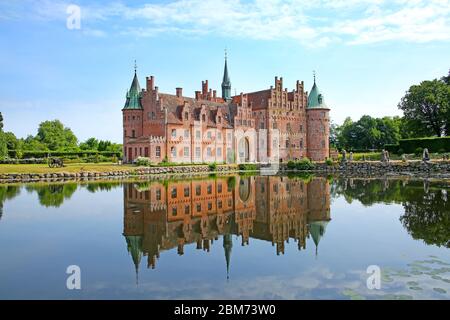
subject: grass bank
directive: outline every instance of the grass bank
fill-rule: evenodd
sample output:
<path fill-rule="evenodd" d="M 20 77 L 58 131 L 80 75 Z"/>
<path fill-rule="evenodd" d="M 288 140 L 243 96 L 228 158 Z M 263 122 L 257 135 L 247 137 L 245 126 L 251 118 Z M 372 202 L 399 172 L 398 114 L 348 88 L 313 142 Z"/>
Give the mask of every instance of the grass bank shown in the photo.
<path fill-rule="evenodd" d="M 131 165 L 118 165 L 114 163 L 68 163 L 70 164 L 65 164 L 65 166 L 61 168 L 51 168 L 46 164 L 0 164 L 0 174 L 19 174 L 30 173 L 39 174 L 50 173 L 67 172 L 71 173 L 84 172 L 104 172 L 122 170 L 133 169 L 138 167 Z"/>

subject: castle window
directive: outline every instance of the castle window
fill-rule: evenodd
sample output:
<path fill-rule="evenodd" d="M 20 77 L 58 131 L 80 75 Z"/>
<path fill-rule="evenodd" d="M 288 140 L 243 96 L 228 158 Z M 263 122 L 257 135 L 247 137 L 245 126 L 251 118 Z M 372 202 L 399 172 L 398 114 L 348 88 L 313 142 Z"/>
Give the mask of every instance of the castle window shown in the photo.
<path fill-rule="evenodd" d="M 184 147 L 184 157 L 189 157 L 189 147 Z"/>
<path fill-rule="evenodd" d="M 185 112 L 184 115 L 185 120 L 188 120 L 189 116 L 188 117 L 188 112 Z"/>
<path fill-rule="evenodd" d="M 208 202 L 208 210 L 212 210 L 212 203 L 210 202 Z"/>
<path fill-rule="evenodd" d="M 247 120 L 242 121 L 244 122 L 244 126 L 247 126 Z"/>
<path fill-rule="evenodd" d="M 159 157 L 157 158 L 161 157 L 161 147 L 160 146 L 156 146 L 156 157 Z"/>
<path fill-rule="evenodd" d="M 207 149 L 207 156 L 210 157 L 212 156 L 212 150 L 209 146 Z"/>
<path fill-rule="evenodd" d="M 200 196 L 201 194 L 201 185 L 197 185 L 196 188 L 196 196 Z"/>
<path fill-rule="evenodd" d="M 196 207 L 197 212 L 201 212 L 201 204 L 197 204 Z"/>
<path fill-rule="evenodd" d="M 218 208 L 221 209 L 222 209 L 222 202 L 220 199 L 218 202 Z"/>
<path fill-rule="evenodd" d="M 222 185 L 220 182 L 218 185 L 218 193 L 222 193 Z"/>
<path fill-rule="evenodd" d="M 171 195 L 172 199 L 176 198 L 177 196 L 177 188 L 175 187 L 173 187 L 171 191 Z"/>
<path fill-rule="evenodd" d="M 174 207 L 172 207 L 172 216 L 176 216 L 177 214 L 177 209 L 174 205 Z"/>
<path fill-rule="evenodd" d="M 227 140 L 230 141 L 231 141 L 232 138 L 231 133 L 228 133 L 227 136 Z"/>
<path fill-rule="evenodd" d="M 196 147 L 195 151 L 196 153 L 196 158 L 200 158 L 201 156 L 201 148 L 200 147 Z"/>
<path fill-rule="evenodd" d="M 198 139 L 199 141 L 200 137 L 200 131 L 197 130 L 196 133 L 196 139 Z"/>
<path fill-rule="evenodd" d="M 288 138 L 286 141 L 286 148 L 289 148 L 290 146 L 290 142 Z"/>
<path fill-rule="evenodd" d="M 325 142 L 323 139 L 322 141 L 321 145 L 322 143 L 322 148 L 325 148 Z"/>
<path fill-rule="evenodd" d="M 176 129 L 172 129 L 171 134 L 172 137 L 175 138 L 176 138 Z"/>
<path fill-rule="evenodd" d="M 219 115 L 218 119 L 218 123 L 221 123 L 221 117 Z"/>
<path fill-rule="evenodd" d="M 301 139 L 300 142 L 300 149 L 304 148 L 303 147 L 303 139 Z"/>
<path fill-rule="evenodd" d="M 303 132 L 303 127 L 304 126 L 300 125 L 300 132 Z"/>
<path fill-rule="evenodd" d="M 260 129 L 264 129 L 264 122 L 261 122 L 260 125 Z"/>
<path fill-rule="evenodd" d="M 184 190 L 184 195 L 185 197 L 189 197 L 190 189 L 189 187 L 185 187 Z"/>
<path fill-rule="evenodd" d="M 139 156 L 142 156 L 142 147 L 140 147 L 139 150 Z"/>
<path fill-rule="evenodd" d="M 223 139 L 222 138 L 221 132 L 218 132 L 217 135 L 217 139 L 219 140 Z"/>
<path fill-rule="evenodd" d="M 146 147 L 144 149 L 144 155 L 145 157 L 149 157 L 149 149 L 150 148 Z"/>
<path fill-rule="evenodd" d="M 220 157 L 222 156 L 222 150 L 219 146 L 217 149 L 217 156 Z"/>
<path fill-rule="evenodd" d="M 277 129 L 277 123 L 275 122 L 273 122 L 273 129 Z"/>
<path fill-rule="evenodd" d="M 207 193 L 210 194 L 212 193 L 212 186 L 210 183 L 207 187 Z"/>
<path fill-rule="evenodd" d="M 128 136 L 127 135 L 127 131 L 125 129 L 124 131 L 124 137 Z"/>
<path fill-rule="evenodd" d="M 135 116 L 132 116 L 132 120 L 135 120 Z"/>
<path fill-rule="evenodd" d="M 185 138 L 189 138 L 189 130 L 185 129 L 184 132 L 184 136 Z"/>
<path fill-rule="evenodd" d="M 135 130 L 132 130 L 132 138 L 135 138 Z"/>
<path fill-rule="evenodd" d="M 184 211 L 186 215 L 190 213 L 190 209 L 189 205 L 185 205 L 185 210 Z"/>
<path fill-rule="evenodd" d="M 291 131 L 291 124 L 289 123 L 287 123 L 286 128 L 287 131 Z"/>
<path fill-rule="evenodd" d="M 207 137 L 208 139 L 212 139 L 212 135 L 211 131 L 208 131 L 207 133 Z"/>
<path fill-rule="evenodd" d="M 202 116 L 202 121 L 205 122 L 206 121 L 206 117 L 204 113 Z"/>
<path fill-rule="evenodd" d="M 156 192 L 156 200 L 159 201 L 161 200 L 161 189 L 157 189 Z"/>
<path fill-rule="evenodd" d="M 176 155 L 176 148 L 175 147 L 171 147 L 171 151 L 172 157 L 174 157 L 175 159 Z"/>

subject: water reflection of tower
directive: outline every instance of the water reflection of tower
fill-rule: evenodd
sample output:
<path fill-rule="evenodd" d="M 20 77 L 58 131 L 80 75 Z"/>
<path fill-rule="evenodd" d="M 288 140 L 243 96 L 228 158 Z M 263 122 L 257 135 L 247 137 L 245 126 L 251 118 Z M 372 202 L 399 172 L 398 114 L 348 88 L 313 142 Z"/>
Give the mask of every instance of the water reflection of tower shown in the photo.
<path fill-rule="evenodd" d="M 137 270 L 142 256 L 148 256 L 148 266 L 153 268 L 162 251 L 177 248 L 178 255 L 183 255 L 185 245 L 192 244 L 199 250 L 209 251 L 214 242 L 222 235 L 227 274 L 229 274 L 232 246 L 232 235 L 242 236 L 242 245 L 248 244 L 250 237 L 271 242 L 276 248 L 277 255 L 285 252 L 285 243 L 292 239 L 298 242 L 298 249 L 305 249 L 308 230 L 317 246 L 324 233 L 327 221 L 329 221 L 330 190 L 326 179 L 315 179 L 310 183 L 299 178 L 275 177 L 237 177 L 184 181 L 157 182 L 149 184 L 128 184 L 124 186 L 124 233 L 129 251 Z"/>
<path fill-rule="evenodd" d="M 285 244 L 291 238 L 298 242 L 298 246 L 299 250 L 305 248 L 305 241 L 307 234 L 307 183 L 300 179 L 290 179 L 286 177 L 256 177 L 256 202 L 257 204 L 256 217 L 254 225 L 254 231 L 251 236 L 255 238 L 272 242 L 272 245 L 276 245 L 276 251 L 277 255 L 284 254 Z"/>
<path fill-rule="evenodd" d="M 309 232 L 316 246 L 316 254 L 317 256 L 319 243 L 325 232 L 328 222 L 331 220 L 330 215 L 330 189 L 329 182 L 324 178 L 314 178 L 308 185 L 308 226 Z"/>

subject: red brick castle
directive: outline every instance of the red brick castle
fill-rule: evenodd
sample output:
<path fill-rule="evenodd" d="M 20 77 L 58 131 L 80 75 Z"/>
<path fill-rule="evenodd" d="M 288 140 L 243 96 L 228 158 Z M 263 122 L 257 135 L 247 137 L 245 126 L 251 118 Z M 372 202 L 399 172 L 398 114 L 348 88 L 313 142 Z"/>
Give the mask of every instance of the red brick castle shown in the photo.
<path fill-rule="evenodd" d="M 309 95 L 304 89 L 304 82 L 297 81 L 295 89 L 289 92 L 283 86 L 283 79 L 275 77 L 274 85 L 265 90 L 232 96 L 226 56 L 225 61 L 221 97 L 217 96 L 217 92 L 208 88 L 208 80 L 202 82 L 202 90 L 195 92 L 194 98 L 183 96 L 183 88 L 176 88 L 175 94 L 160 93 L 153 76 L 146 78 L 146 88 L 141 90 L 136 71 L 130 89 L 127 93 L 125 105 L 123 109 L 123 132 L 124 162 L 132 162 L 138 157 L 148 157 L 154 164 L 164 160 L 172 162 L 193 163 L 211 162 L 224 163 L 263 162 L 296 160 L 306 157 L 315 161 L 322 161 L 329 157 L 329 109 L 326 105 L 314 79 L 314 84 Z"/>

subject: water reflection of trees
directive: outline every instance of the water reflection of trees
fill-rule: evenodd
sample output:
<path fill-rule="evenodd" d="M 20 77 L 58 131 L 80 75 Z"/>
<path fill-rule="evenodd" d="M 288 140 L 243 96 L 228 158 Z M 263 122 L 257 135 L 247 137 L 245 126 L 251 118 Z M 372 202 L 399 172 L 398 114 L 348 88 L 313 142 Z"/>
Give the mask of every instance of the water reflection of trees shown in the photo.
<path fill-rule="evenodd" d="M 49 207 L 57 207 L 61 206 L 65 199 L 70 199 L 77 189 L 78 185 L 75 183 L 68 183 L 64 184 L 60 184 L 40 185 L 27 185 L 25 188 L 29 193 L 36 192 L 38 196 L 39 202 L 42 206 Z"/>
<path fill-rule="evenodd" d="M 354 200 L 360 201 L 363 205 L 368 206 L 377 203 L 382 203 L 389 204 L 393 203 L 402 204 L 405 211 L 400 220 L 411 236 L 415 239 L 420 239 L 429 244 L 450 247 L 450 202 L 448 198 L 448 194 L 450 190 L 450 184 L 443 182 L 433 182 L 416 180 L 412 181 L 404 180 L 380 179 L 340 179 L 335 182 L 331 189 L 332 197 L 343 196 L 349 204 Z"/>
<path fill-rule="evenodd" d="M 20 192 L 20 187 L 11 185 L 2 185 L 4 186 L 0 186 L 0 220 L 3 214 L 3 205 L 5 201 L 13 198 L 17 196 Z"/>

